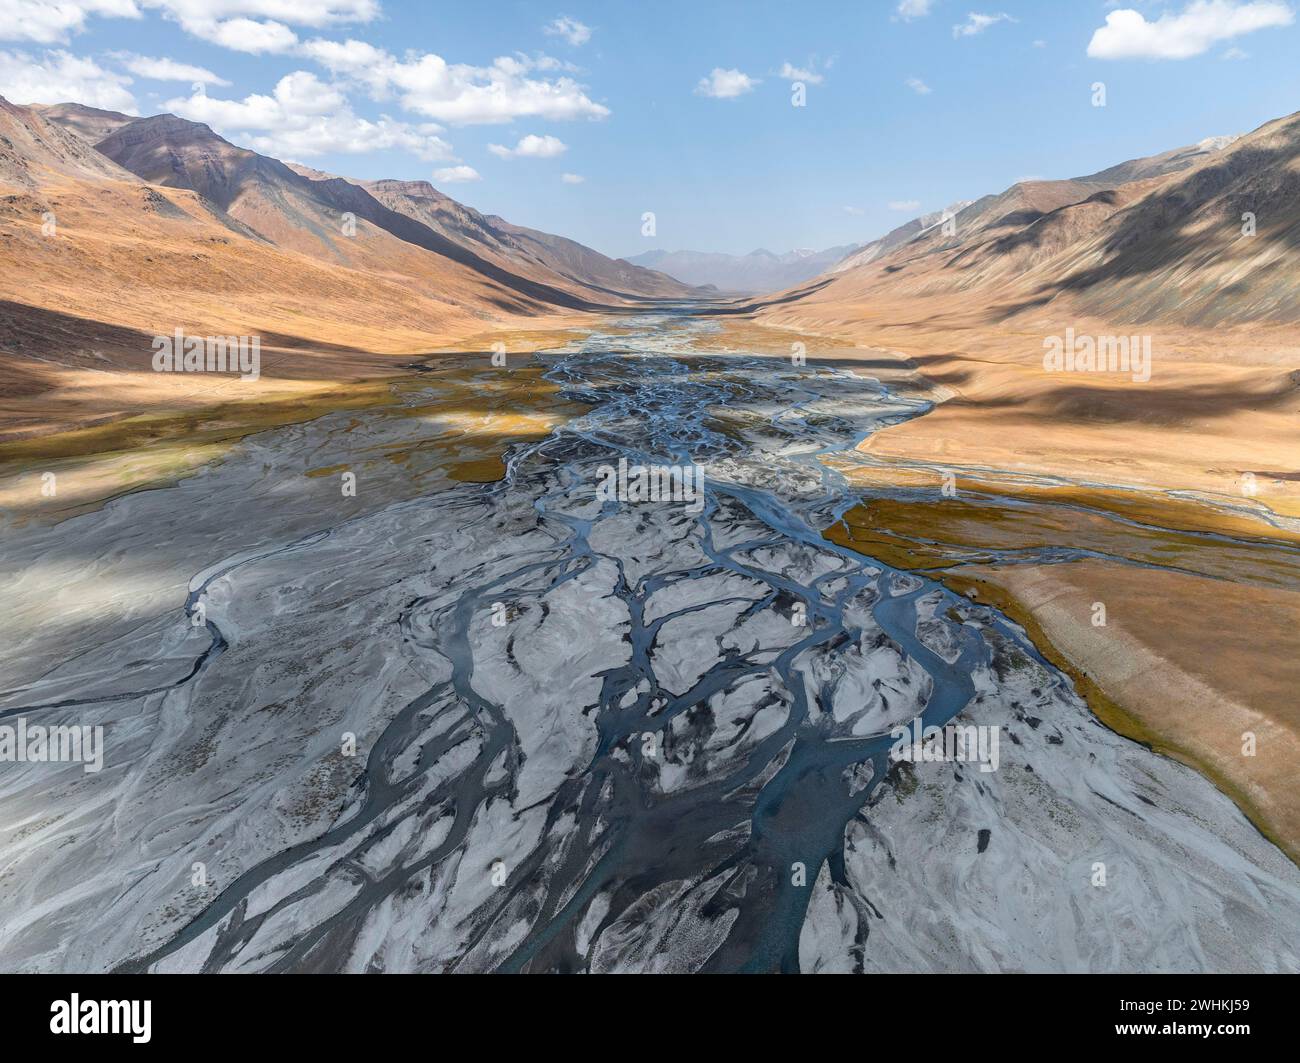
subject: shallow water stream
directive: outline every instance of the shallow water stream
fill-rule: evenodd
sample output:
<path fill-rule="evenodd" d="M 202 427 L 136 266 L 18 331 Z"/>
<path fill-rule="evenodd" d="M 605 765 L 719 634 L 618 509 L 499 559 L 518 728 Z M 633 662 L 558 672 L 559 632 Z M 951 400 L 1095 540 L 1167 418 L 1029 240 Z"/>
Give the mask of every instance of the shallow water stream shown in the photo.
<path fill-rule="evenodd" d="M 5 765 L 0 785 L 0 967 L 29 969 L 282 970 L 778 970 L 1295 968 L 1300 950 L 1300 874 L 1204 779 L 1105 730 L 1013 624 L 935 584 L 830 543 L 823 535 L 860 497 L 820 456 L 849 451 L 872 430 L 927 409 L 860 375 L 743 355 L 699 356 L 689 341 L 706 324 L 660 313 L 546 358 L 546 377 L 586 410 L 540 441 L 512 445 L 500 483 L 459 484 L 378 458 L 416 425 L 382 411 L 341 414 L 250 438 L 224 461 L 168 490 L 138 492 L 59 525 L 17 532 L 0 554 L 14 600 L 0 718 L 104 725 L 108 750 L 101 774 L 72 765 Z M 890 764 L 891 730 L 920 716 L 925 724 L 976 723 L 1004 734 L 1001 764 Z M 601 468 L 627 463 L 702 466 L 704 503 L 601 501 Z M 308 469 L 356 468 L 356 499 Z"/>

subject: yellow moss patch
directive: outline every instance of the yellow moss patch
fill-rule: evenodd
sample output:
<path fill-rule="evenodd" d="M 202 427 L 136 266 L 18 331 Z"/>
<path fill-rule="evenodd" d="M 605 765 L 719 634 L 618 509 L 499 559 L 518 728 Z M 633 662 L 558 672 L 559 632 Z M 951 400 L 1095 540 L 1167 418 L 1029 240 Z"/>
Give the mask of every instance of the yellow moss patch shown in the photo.
<path fill-rule="evenodd" d="M 1014 500 L 1076 506 L 1108 512 L 1126 519 L 1166 529 L 1214 533 L 1237 537 L 1272 540 L 1300 545 L 1300 531 L 1275 527 L 1265 521 L 1269 509 L 1255 499 L 1244 497 L 1231 499 L 1232 510 L 1187 498 L 1177 498 L 1157 489 L 1147 491 L 1065 484 L 1057 486 L 1034 483 L 1026 479 L 992 473 L 977 473 L 953 468 L 950 473 L 957 493 L 991 494 Z M 866 464 L 838 459 L 831 455 L 822 460 L 859 486 L 870 488 L 939 488 L 948 469 L 890 463 Z M 1252 510 L 1257 516 L 1233 510 Z"/>
<path fill-rule="evenodd" d="M 1274 529 L 1239 515 L 1158 497 L 1117 501 L 1105 493 L 1074 488 L 1024 492 L 1016 499 L 869 498 L 824 533 L 827 539 L 904 570 L 927 569 L 948 588 L 996 608 L 1022 626 L 1046 658 L 1070 677 L 1096 716 L 1114 731 L 1196 768 L 1230 797 L 1260 830 L 1293 859 L 1300 861 L 1300 801 L 1294 797 L 1291 765 L 1300 754 L 1300 710 L 1286 691 L 1300 681 L 1300 558 L 1283 543 L 1265 536 Z M 1137 568 L 1115 561 L 1088 559 L 1055 564 L 998 564 L 994 551 L 1050 547 L 1079 548 L 1180 570 Z M 1237 543 L 1198 538 L 1177 527 L 1136 528 L 1116 517 L 1119 510 L 1148 522 L 1159 519 L 1225 533 L 1248 527 L 1256 536 Z M 1224 742 L 1247 730 L 1267 732 L 1271 756 L 1249 759 L 1226 754 Z M 1089 618 L 1092 602 L 1101 600 L 1126 628 L 1098 635 Z M 1032 499 L 1109 503 L 1109 510 L 1083 511 Z"/>

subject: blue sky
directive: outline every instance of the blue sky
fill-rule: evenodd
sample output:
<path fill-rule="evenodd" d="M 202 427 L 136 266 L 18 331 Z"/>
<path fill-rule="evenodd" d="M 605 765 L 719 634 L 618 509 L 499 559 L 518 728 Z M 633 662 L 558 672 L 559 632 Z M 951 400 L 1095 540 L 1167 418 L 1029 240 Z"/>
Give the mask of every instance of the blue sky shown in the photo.
<path fill-rule="evenodd" d="M 1300 108 L 1300 37 L 1291 0 L 1172 0 L 1168 3 L 1063 0 L 873 0 L 834 3 L 751 0 L 423 3 L 375 0 L 0 0 L 0 93 L 17 102 L 75 100 L 148 114 L 166 109 L 208 123 L 235 142 L 332 172 L 363 178 L 424 178 L 476 209 L 574 238 L 611 255 L 630 255 L 656 247 L 744 253 L 760 246 L 776 251 L 865 241 L 920 213 L 1001 189 L 1021 177 L 1070 177 L 1214 135 L 1242 132 Z M 792 107 L 792 82 L 802 76 L 807 106 Z M 642 214 L 656 214 L 656 235 L 642 237 Z M 1093 83 L 1105 82 L 1106 107 L 1093 107 Z"/>

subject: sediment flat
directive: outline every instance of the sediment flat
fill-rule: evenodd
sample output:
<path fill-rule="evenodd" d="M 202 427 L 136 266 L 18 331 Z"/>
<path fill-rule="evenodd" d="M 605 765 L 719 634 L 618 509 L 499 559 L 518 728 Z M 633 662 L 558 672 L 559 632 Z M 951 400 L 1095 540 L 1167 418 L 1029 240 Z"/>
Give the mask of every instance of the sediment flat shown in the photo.
<path fill-rule="evenodd" d="M 9 764 L 0 781 L 0 956 L 9 969 L 201 971 L 1294 970 L 1300 956 L 1300 870 L 1201 774 L 1097 723 L 1071 681 L 998 609 L 822 535 L 864 492 L 823 460 L 901 418 L 921 415 L 925 404 L 842 368 L 784 367 L 746 353 L 703 357 L 691 342 L 702 323 L 661 314 L 618 336 L 596 334 L 540 360 L 495 409 L 455 371 L 414 374 L 389 405 L 344 411 L 242 437 L 223 458 L 163 489 L 134 491 L 56 522 L 32 519 L 6 537 L 0 563 L 14 599 L 0 641 L 0 717 L 105 727 L 104 771 L 47 763 Z M 690 457 L 706 468 L 704 505 L 614 502 L 597 497 L 602 465 Z M 993 728 L 1004 736 L 998 765 L 891 762 L 892 729 L 917 720 Z M 452 473 L 478 462 L 512 432 L 499 479 Z M 339 491 L 346 470 L 357 472 L 356 494 Z"/>
<path fill-rule="evenodd" d="M 1294 662 L 1300 533 L 1300 391 L 1293 368 L 1300 352 L 1284 329 L 1162 330 L 1150 382 L 1138 386 L 1109 374 L 1046 374 L 1040 365 L 1042 338 L 1070 317 L 1068 310 L 1000 328 L 975 309 L 952 300 L 915 300 L 867 307 L 817 306 L 815 298 L 724 323 L 713 343 L 743 341 L 787 358 L 791 343 L 802 342 L 809 357 L 879 377 L 935 403 L 932 411 L 875 432 L 860 444 L 864 460 L 836 465 L 867 490 L 879 527 L 860 522 L 844 540 L 904 568 L 934 570 L 938 578 L 963 591 L 978 583 L 1012 615 L 1036 624 L 1045 649 L 1077 676 L 1098 715 L 1124 732 L 1181 757 L 1212 776 L 1294 860 L 1300 849 L 1293 780 L 1279 767 L 1294 748 L 1296 700 L 1287 690 Z M 1176 706 L 1129 677 L 1125 663 L 1141 652 L 1185 693 Z M 1123 632 L 1082 628 L 1092 613 L 1061 610 L 1090 594 L 1130 622 Z M 1274 744 L 1268 758 L 1241 756 L 1241 735 L 1252 721 Z M 1115 328 L 1085 319 L 1077 327 L 1109 335 Z M 1233 620 L 1228 633 L 1214 604 L 1221 597 Z"/>

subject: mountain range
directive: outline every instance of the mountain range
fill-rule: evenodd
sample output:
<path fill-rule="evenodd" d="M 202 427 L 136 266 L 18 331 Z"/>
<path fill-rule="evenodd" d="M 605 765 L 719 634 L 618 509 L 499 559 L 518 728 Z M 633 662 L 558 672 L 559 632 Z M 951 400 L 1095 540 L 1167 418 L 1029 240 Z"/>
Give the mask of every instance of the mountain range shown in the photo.
<path fill-rule="evenodd" d="M 931 217 L 860 251 L 820 278 L 723 309 L 753 337 L 783 329 L 793 339 L 877 352 L 867 361 L 879 372 L 900 362 L 922 376 L 940 403 L 933 412 L 872 436 L 872 451 L 896 461 L 936 460 L 936 455 L 976 453 L 982 467 L 1044 471 L 1063 478 L 1095 481 L 1102 467 L 1113 482 L 1241 499 L 1244 474 L 1267 478 L 1268 503 L 1279 510 L 1300 506 L 1294 444 L 1300 395 L 1293 336 L 1300 309 L 1300 116 L 1292 113 L 1239 137 L 1217 137 L 1069 180 L 1020 182 L 955 210 L 947 224 Z M 1133 336 L 1150 352 L 1146 369 L 1137 375 L 1053 370 L 1044 354 L 1069 335 L 1094 340 Z"/>
<path fill-rule="evenodd" d="M 813 291 L 798 291 L 783 301 L 807 309 L 820 305 L 860 306 L 871 300 L 943 299 L 948 315 L 964 306 L 992 321 L 1067 300 L 1076 313 L 1129 322 L 1162 321 L 1192 325 L 1295 320 L 1300 313 L 1300 289 L 1293 283 L 1300 222 L 1296 193 L 1300 188 L 1300 115 L 1271 122 L 1245 137 L 1214 137 L 1190 146 L 1122 163 L 1074 180 L 1024 180 L 1001 192 L 918 218 L 845 257 Z"/>
<path fill-rule="evenodd" d="M 0 349 L 11 356 L 0 369 L 7 437 L 84 424 L 150 408 L 153 382 L 109 400 L 103 370 L 141 371 L 154 335 L 185 331 L 261 336 L 287 379 L 342 379 L 381 372 L 393 354 L 417 354 L 498 329 L 520 330 L 544 319 L 553 330 L 563 314 L 622 309 L 696 295 L 692 288 L 661 273 L 613 260 L 573 241 L 478 213 L 419 181 L 354 181 L 290 165 L 234 145 L 204 125 L 166 114 L 140 118 L 75 104 L 19 106 L 0 99 Z"/>
<path fill-rule="evenodd" d="M 394 355 L 415 355 L 496 332 L 560 327 L 569 316 L 740 292 L 778 292 L 734 308 L 774 324 L 810 329 L 870 328 L 873 320 L 999 325 L 1047 309 L 1129 323 L 1157 321 L 1195 326 L 1293 321 L 1300 312 L 1300 287 L 1293 283 L 1300 237 L 1300 116 L 1284 117 L 1242 137 L 1218 137 L 1067 180 L 1030 181 L 914 219 L 874 242 L 778 255 L 761 250 L 742 256 L 656 251 L 617 261 L 567 239 L 476 212 L 422 181 L 354 180 L 283 162 L 234 145 L 204 125 L 166 114 L 142 118 L 73 104 L 18 106 L 0 99 L 0 348 L 13 355 L 0 370 L 9 436 L 138 413 L 151 385 L 140 383 L 136 399 L 102 400 L 104 370 L 140 370 L 151 337 L 174 329 L 258 335 L 280 354 L 280 374 L 291 380 L 351 378 L 381 372 Z"/>
<path fill-rule="evenodd" d="M 1075 672 L 1141 725 L 1132 734 L 1253 792 L 1262 823 L 1293 846 L 1300 828 L 1292 778 L 1300 728 L 1286 690 L 1294 653 L 1294 545 L 1300 514 L 1300 381 L 1295 333 L 1300 304 L 1300 114 L 1065 180 L 1029 180 L 909 221 L 872 243 L 781 255 L 717 256 L 656 252 L 627 261 L 467 208 L 425 182 L 352 180 L 254 153 L 173 114 L 140 118 L 71 104 L 20 107 L 0 100 L 0 458 L 18 459 L 5 520 L 36 513 L 37 474 L 58 475 L 57 518 L 86 499 L 208 475 L 225 451 L 208 440 L 262 431 L 271 416 L 342 436 L 335 462 L 288 434 L 289 461 L 256 488 L 279 505 L 284 483 L 321 473 L 342 470 L 365 446 L 346 417 L 319 417 L 371 399 L 392 409 L 395 373 L 440 352 L 533 351 L 607 328 L 609 317 L 693 301 L 710 328 L 687 331 L 683 344 L 728 352 L 764 386 L 785 376 L 784 360 L 802 347 L 825 404 L 776 392 L 759 413 L 813 431 L 858 416 L 855 373 L 875 403 L 877 380 L 903 400 L 863 434 L 843 474 L 875 497 L 841 528 L 872 557 L 877 546 L 986 603 L 1018 602 L 1027 631 L 1038 624 Z M 436 416 L 404 406 L 398 447 L 370 448 L 370 467 L 404 468 L 431 418 L 459 461 L 462 435 L 504 446 L 518 431 L 545 436 L 555 422 L 530 410 L 530 393 L 553 385 L 515 359 L 501 372 L 453 363 Z M 151 372 L 151 339 L 180 328 L 192 334 L 259 335 L 264 358 L 258 387 L 240 389 L 233 378 Z M 1054 369 L 1043 360 L 1046 344 L 1072 334 L 1149 340 L 1147 374 Z M 674 406 L 717 374 L 712 359 L 696 377 L 653 371 L 634 408 L 644 421 L 683 417 L 687 441 L 708 405 Z M 1237 738 L 1249 727 L 1282 752 L 1261 771 L 1242 765 Z M 110 541 L 111 554 L 92 556 L 95 580 L 126 600 L 131 579 L 99 580 L 124 554 Z M 502 475 L 497 453 L 486 473 L 469 459 L 475 481 Z M 1089 616 L 1098 604 L 1110 607 L 1110 635 Z M 628 367 L 645 369 L 629 328 Z M 769 292 L 754 298 L 717 298 L 723 290 Z M 738 417 L 726 427 L 743 440 L 749 427 Z M 631 422 L 620 405 L 611 436 Z M 850 372 L 823 375 L 823 358 Z M 46 566 L 61 587 L 66 568 Z"/>
<path fill-rule="evenodd" d="M 858 247 L 854 243 L 818 251 L 802 249 L 780 254 L 761 249 L 742 255 L 706 252 L 653 250 L 627 258 L 635 265 L 665 273 L 688 285 L 714 288 L 723 293 L 752 294 L 786 288 L 817 276 L 833 267 Z"/>

